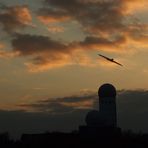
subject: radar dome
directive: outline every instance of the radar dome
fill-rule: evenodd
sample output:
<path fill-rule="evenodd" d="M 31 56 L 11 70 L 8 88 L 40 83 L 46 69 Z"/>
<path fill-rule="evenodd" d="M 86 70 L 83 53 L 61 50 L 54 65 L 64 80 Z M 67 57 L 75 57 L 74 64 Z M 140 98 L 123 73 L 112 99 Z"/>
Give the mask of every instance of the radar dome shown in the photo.
<path fill-rule="evenodd" d="M 116 88 L 111 84 L 105 83 L 107 84 L 104 84 L 99 88 L 98 93 L 99 98 L 112 97 L 116 97 Z"/>
<path fill-rule="evenodd" d="M 95 110 L 92 110 L 88 112 L 85 119 L 87 125 L 91 125 L 89 126 L 96 125 L 98 123 L 99 117 L 99 111 Z"/>

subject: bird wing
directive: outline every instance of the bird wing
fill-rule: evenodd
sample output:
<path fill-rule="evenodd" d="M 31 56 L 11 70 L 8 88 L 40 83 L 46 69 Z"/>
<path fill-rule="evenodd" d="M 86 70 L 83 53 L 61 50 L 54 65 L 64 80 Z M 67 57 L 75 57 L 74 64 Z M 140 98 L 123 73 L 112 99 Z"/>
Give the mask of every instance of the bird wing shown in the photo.
<path fill-rule="evenodd" d="M 113 60 L 114 61 L 110 61 L 113 62 L 121 66 L 123 66 L 123 65 Z"/>
<path fill-rule="evenodd" d="M 100 56 L 111 62 L 118 64 L 118 65 L 123 66 L 123 65 L 115 61 L 113 60 L 115 59 L 112 59 L 100 54 L 97 54 Z"/>
<path fill-rule="evenodd" d="M 112 60 L 111 59 L 107 57 L 100 54 L 97 54 L 100 56 L 108 60 Z"/>

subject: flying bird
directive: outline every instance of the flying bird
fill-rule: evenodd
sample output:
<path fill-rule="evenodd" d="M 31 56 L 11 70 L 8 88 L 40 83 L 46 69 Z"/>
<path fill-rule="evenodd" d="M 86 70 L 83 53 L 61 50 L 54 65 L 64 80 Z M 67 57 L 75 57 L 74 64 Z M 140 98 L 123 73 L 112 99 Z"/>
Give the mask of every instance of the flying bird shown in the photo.
<path fill-rule="evenodd" d="M 111 62 L 112 62 L 121 66 L 123 66 L 123 65 L 115 61 L 114 59 L 106 57 L 106 56 L 99 54 L 98 55 L 100 56 Z"/>

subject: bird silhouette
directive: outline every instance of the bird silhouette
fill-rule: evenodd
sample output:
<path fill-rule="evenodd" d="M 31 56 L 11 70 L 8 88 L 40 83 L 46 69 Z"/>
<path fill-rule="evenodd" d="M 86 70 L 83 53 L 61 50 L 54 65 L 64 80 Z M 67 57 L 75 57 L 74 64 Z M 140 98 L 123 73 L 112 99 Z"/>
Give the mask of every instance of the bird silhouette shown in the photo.
<path fill-rule="evenodd" d="M 119 63 L 112 58 L 109 58 L 103 55 L 99 54 L 98 55 L 109 61 L 119 65 L 122 66 L 123 66 L 123 65 Z"/>

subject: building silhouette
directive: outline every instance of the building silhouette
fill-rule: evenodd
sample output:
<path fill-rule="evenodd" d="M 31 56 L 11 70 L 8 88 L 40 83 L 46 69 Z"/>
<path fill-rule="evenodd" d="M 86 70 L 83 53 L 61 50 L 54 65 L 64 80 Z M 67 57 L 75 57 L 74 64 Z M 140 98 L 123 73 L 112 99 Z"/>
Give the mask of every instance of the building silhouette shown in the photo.
<path fill-rule="evenodd" d="M 98 92 L 99 100 L 99 105 L 100 121 L 101 119 L 103 124 L 99 126 L 112 127 L 117 127 L 117 121 L 116 104 L 116 90 L 114 86 L 110 84 L 104 84 L 99 88 Z"/>
<path fill-rule="evenodd" d="M 87 136 L 94 136 L 98 135 L 102 136 L 111 135 L 115 135 L 120 134 L 121 129 L 117 127 L 117 121 L 116 104 L 116 91 L 115 87 L 111 84 L 106 83 L 101 86 L 98 91 L 99 103 L 99 109 L 97 110 L 93 110 L 89 111 L 87 115 L 86 116 L 85 120 L 86 122 L 86 126 L 80 126 L 79 129 L 80 134 L 84 136 L 84 135 Z"/>

